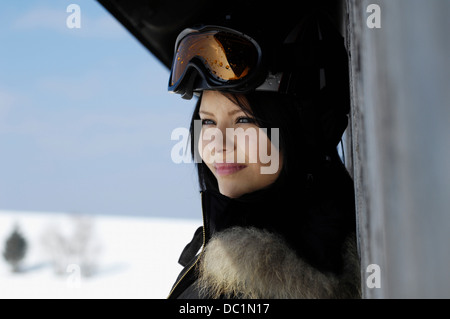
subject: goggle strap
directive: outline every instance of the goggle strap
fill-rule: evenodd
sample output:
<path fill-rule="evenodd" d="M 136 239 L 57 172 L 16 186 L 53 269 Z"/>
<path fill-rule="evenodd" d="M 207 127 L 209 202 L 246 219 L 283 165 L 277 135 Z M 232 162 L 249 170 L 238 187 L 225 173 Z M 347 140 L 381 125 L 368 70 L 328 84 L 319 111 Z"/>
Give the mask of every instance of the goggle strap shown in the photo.
<path fill-rule="evenodd" d="M 181 97 L 184 99 L 188 100 L 192 99 L 195 83 L 196 78 L 199 76 L 198 73 L 199 72 L 195 69 L 194 69 L 189 73 L 188 78 L 189 79 L 183 80 L 187 82 L 185 82 L 183 92 L 181 93 Z"/>
<path fill-rule="evenodd" d="M 282 81 L 283 74 L 284 73 L 280 72 L 274 74 L 270 72 L 269 71 L 268 75 L 263 83 L 254 90 L 259 91 L 269 91 L 278 92 L 280 88 L 281 81 Z"/>

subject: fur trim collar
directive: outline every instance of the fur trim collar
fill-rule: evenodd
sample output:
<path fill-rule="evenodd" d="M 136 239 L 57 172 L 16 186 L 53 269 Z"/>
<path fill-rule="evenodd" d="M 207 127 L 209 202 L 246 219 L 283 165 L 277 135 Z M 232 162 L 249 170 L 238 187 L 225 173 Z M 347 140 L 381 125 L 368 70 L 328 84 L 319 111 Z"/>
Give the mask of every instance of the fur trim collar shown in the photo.
<path fill-rule="evenodd" d="M 343 274 L 339 276 L 329 273 L 322 273 L 298 257 L 293 250 L 289 248 L 281 237 L 268 231 L 252 228 L 235 227 L 218 233 L 207 243 L 198 266 L 199 277 L 197 282 L 201 295 L 210 298 L 230 297 L 251 298 L 356 298 L 361 298 L 359 261 L 354 238 L 347 240 L 344 247 L 345 268 Z"/>

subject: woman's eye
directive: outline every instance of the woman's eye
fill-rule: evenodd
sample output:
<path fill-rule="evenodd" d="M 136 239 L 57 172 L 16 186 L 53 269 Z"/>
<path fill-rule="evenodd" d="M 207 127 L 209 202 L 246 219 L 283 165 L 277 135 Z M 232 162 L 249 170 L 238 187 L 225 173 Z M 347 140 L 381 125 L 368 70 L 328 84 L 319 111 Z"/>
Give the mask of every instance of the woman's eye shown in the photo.
<path fill-rule="evenodd" d="M 236 123 L 245 124 L 251 123 L 255 123 L 255 120 L 253 118 L 247 117 L 239 117 L 236 121 Z"/>
<path fill-rule="evenodd" d="M 209 119 L 202 119 L 202 125 L 213 125 L 215 124 L 214 121 L 213 121 Z"/>

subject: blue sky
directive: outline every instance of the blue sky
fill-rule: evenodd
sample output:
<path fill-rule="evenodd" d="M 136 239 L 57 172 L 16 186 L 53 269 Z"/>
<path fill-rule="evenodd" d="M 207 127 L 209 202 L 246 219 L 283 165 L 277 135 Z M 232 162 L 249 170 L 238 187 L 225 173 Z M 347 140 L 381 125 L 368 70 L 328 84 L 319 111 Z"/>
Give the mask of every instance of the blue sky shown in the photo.
<path fill-rule="evenodd" d="M 98 3 L 91 0 L 54 1 L 2 1 L 0 7 L 0 209 L 135 215 L 167 217 L 201 218 L 200 204 L 194 164 L 175 164 L 171 159 L 171 149 L 177 142 L 171 140 L 171 132 L 177 127 L 188 127 L 195 101 L 185 101 L 167 92 L 168 70 L 129 33 Z M 69 29 L 66 24 L 67 5 L 77 3 L 81 9 L 81 29 Z"/>

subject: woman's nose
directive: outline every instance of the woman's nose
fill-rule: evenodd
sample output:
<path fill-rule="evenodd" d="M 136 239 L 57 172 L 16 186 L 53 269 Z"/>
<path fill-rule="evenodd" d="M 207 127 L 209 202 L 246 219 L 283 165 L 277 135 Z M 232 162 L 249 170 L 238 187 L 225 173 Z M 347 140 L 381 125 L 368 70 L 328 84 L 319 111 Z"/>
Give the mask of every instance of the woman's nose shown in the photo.
<path fill-rule="evenodd" d="M 223 153 L 227 151 L 226 132 L 226 128 L 222 126 L 218 126 L 217 128 L 220 133 L 216 136 L 215 137 L 214 141 L 214 145 L 216 152 L 221 153 Z"/>
<path fill-rule="evenodd" d="M 220 154 L 226 153 L 234 151 L 235 148 L 233 134 L 230 134 L 230 130 L 232 130 L 232 128 L 230 128 L 225 125 L 218 125 L 217 127 L 216 125 L 217 132 L 221 132 L 215 136 L 213 141 L 216 152 Z"/>

